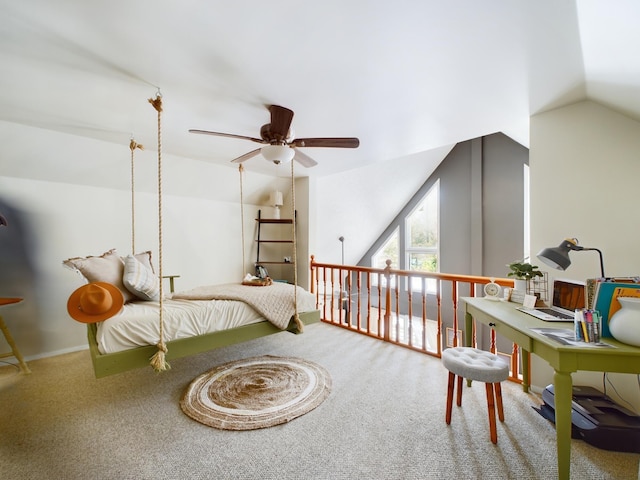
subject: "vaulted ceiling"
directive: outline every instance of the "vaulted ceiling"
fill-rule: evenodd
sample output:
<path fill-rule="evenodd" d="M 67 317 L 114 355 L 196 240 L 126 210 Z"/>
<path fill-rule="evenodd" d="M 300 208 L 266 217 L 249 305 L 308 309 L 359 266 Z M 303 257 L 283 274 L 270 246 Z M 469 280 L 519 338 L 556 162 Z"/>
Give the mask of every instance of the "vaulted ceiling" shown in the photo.
<path fill-rule="evenodd" d="M 538 112 L 588 97 L 640 120 L 640 65 L 637 54 L 640 44 L 640 3 L 635 0 L 448 0 L 324 0 L 320 2 L 236 0 L 107 0 L 0 0 L 0 128 L 16 124 L 68 134 L 82 142 L 81 136 L 128 147 L 130 137 L 153 148 L 156 137 L 156 113 L 147 101 L 160 92 L 163 102 L 162 127 L 163 150 L 168 154 L 234 167 L 229 161 L 257 147 L 247 140 L 189 134 L 187 130 L 195 128 L 255 137 L 270 117 L 265 105 L 278 103 L 295 111 L 293 126 L 296 137 L 358 136 L 362 145 L 357 149 L 304 148 L 319 164 L 312 169 L 297 168 L 298 174 L 321 176 L 439 148 L 500 130 L 528 147 L 529 117 Z M 0 176 L 29 176 L 6 150 L 0 160 Z M 41 177 L 49 169 L 71 169 L 92 159 L 80 155 L 48 164 L 43 158 Z M 246 169 L 275 175 L 275 166 L 256 156 L 245 163 Z"/>

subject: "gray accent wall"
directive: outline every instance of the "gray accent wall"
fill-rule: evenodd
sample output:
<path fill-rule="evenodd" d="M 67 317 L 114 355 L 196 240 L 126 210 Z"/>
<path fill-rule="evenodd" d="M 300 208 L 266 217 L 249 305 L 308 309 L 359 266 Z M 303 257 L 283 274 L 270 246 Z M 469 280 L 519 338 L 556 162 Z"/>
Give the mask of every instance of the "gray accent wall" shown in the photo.
<path fill-rule="evenodd" d="M 528 149 L 501 133 L 497 133 L 457 144 L 373 244 L 358 264 L 362 266 L 371 266 L 371 258 L 396 228 L 400 230 L 400 262 L 399 269 L 406 270 L 404 250 L 405 241 L 403 223 L 405 218 L 436 182 L 440 180 L 440 272 L 447 273 L 477 275 L 506 278 L 508 263 L 523 258 L 524 244 L 524 165 L 528 165 Z M 453 309 L 450 302 L 442 301 L 442 332 L 453 325 Z M 477 340 L 480 348 L 489 345 L 489 329 L 479 325 Z M 436 303 L 432 301 L 427 304 L 427 318 L 437 318 Z M 504 352 L 510 352 L 510 342 L 498 337 L 498 350 Z M 400 313 L 409 312 L 405 296 L 400 295 Z M 451 299 L 450 285 L 444 284 L 442 292 L 442 299 Z M 458 325 L 463 325 L 465 312 L 461 308 L 458 312 Z M 461 288 L 458 296 L 468 296 L 469 292 Z M 420 306 L 417 302 L 413 307 L 415 311 L 420 311 Z"/>
<path fill-rule="evenodd" d="M 524 165 L 528 164 L 528 149 L 500 133 L 458 143 L 398 214 L 360 260 L 357 265 L 371 266 L 371 257 L 380 247 L 395 228 L 400 227 L 401 237 L 400 269 L 405 269 L 403 223 L 406 216 L 439 178 L 440 184 L 440 272 L 506 277 L 506 263 L 523 258 L 524 244 Z"/>

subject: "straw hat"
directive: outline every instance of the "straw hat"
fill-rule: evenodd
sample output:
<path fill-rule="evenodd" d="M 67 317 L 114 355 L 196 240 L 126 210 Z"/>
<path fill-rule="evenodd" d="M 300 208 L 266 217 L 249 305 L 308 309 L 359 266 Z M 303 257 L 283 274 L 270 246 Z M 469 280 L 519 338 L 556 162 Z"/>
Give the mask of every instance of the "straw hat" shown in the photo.
<path fill-rule="evenodd" d="M 74 319 L 83 323 L 93 323 L 103 321 L 111 317 L 117 313 L 122 309 L 124 302 L 123 296 L 118 288 L 111 284 L 103 282 L 95 282 L 84 285 L 73 292 L 68 299 L 67 307 L 69 315 Z"/>

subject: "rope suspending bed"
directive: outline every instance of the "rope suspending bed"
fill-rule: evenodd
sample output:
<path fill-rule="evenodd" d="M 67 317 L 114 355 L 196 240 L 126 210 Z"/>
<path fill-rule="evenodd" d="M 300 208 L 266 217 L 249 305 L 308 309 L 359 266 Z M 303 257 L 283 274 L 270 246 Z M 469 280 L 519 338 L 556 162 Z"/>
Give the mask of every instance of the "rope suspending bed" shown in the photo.
<path fill-rule="evenodd" d="M 149 102 L 157 111 L 158 173 L 158 254 L 159 258 L 158 262 L 159 278 L 163 279 L 162 232 L 162 164 L 161 131 L 162 98 L 160 93 L 158 92 L 155 98 L 149 99 Z M 157 351 L 151 358 L 150 362 L 155 371 L 159 372 L 167 370 L 170 366 L 166 360 L 167 347 L 164 338 L 164 299 L 163 282 L 160 280 L 159 315 L 159 342 L 157 345 Z"/>
<path fill-rule="evenodd" d="M 158 276 L 160 280 L 159 313 L 159 342 L 155 345 L 146 345 L 112 353 L 101 353 L 98 346 L 96 323 L 87 323 L 89 348 L 96 378 L 119 373 L 133 369 L 151 365 L 156 372 L 161 372 L 170 368 L 169 360 L 183 357 L 285 331 L 266 320 L 251 324 L 200 335 L 165 342 L 162 242 L 163 238 L 162 223 L 162 139 L 161 135 L 162 97 L 158 88 L 157 96 L 148 100 L 157 112 L 158 172 Z M 320 322 L 319 310 L 298 313 L 297 287 L 295 287 L 293 297 L 295 312 L 285 330 L 294 333 L 302 332 L 305 324 Z M 131 138 L 129 147 L 131 151 L 132 255 L 135 251 L 134 162 L 134 150 L 144 148 Z M 240 185 L 242 225 L 242 256 L 244 268 L 244 202 L 242 198 L 242 180 L 243 168 L 240 164 Z M 293 165 L 292 161 L 291 174 L 292 207 L 295 212 L 295 187 Z M 293 224 L 294 254 L 294 263 L 296 266 L 296 239 L 295 224 Z M 294 268 L 294 286 L 297 285 L 297 272 Z"/>

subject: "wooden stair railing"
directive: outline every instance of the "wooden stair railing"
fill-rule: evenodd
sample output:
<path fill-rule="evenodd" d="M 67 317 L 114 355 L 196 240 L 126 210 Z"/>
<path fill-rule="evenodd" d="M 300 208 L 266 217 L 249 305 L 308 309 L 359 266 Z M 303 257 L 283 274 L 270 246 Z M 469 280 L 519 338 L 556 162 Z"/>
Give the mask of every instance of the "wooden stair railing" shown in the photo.
<path fill-rule="evenodd" d="M 464 296 L 475 297 L 481 292 L 484 285 L 492 281 L 504 287 L 513 287 L 513 279 L 479 276 L 409 271 L 392 269 L 389 259 L 385 269 L 366 267 L 319 263 L 311 255 L 310 268 L 310 290 L 316 297 L 316 303 L 323 322 L 344 328 L 397 345 L 438 357 L 442 356 L 443 342 L 448 346 L 463 345 L 463 339 L 459 338 L 460 325 L 464 325 L 464 311 L 459 308 L 459 298 Z M 521 378 L 520 353 L 518 346 L 503 339 L 496 339 L 496 332 L 491 328 L 487 340 L 485 331 L 478 342 L 478 333 L 474 324 L 471 344 L 508 357 L 511 367 L 510 380 L 518 382 Z"/>

